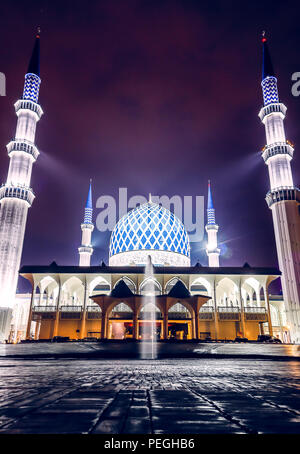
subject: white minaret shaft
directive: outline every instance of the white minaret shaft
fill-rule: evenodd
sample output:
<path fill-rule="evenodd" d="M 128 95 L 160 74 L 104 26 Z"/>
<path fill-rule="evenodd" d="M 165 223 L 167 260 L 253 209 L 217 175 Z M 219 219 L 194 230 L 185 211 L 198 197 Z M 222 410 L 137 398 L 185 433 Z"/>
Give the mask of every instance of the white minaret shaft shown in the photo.
<path fill-rule="evenodd" d="M 208 186 L 208 194 L 207 215 L 207 219 L 206 230 L 208 239 L 207 240 L 207 245 L 206 252 L 208 256 L 209 267 L 219 267 L 219 260 L 220 250 L 218 247 L 218 243 L 217 236 L 219 227 L 215 221 L 215 212 L 212 199 L 211 187 L 209 181 Z"/>
<path fill-rule="evenodd" d="M 81 245 L 78 249 L 79 253 L 79 266 L 90 266 L 91 257 L 93 252 L 93 249 L 91 243 L 91 236 L 94 229 L 94 226 L 92 222 L 92 216 L 93 212 L 92 203 L 92 192 L 91 181 L 90 183 L 89 192 L 86 204 L 84 217 L 84 221 L 81 225 L 82 235 L 82 240 Z"/>
<path fill-rule="evenodd" d="M 10 318 L 9 313 L 14 303 L 24 238 L 28 209 L 35 198 L 30 185 L 32 166 L 39 154 L 38 150 L 34 143 L 35 139 L 36 125 L 43 113 L 42 109 L 38 103 L 39 89 L 41 81 L 39 67 L 39 49 L 40 37 L 38 32 L 36 38 L 34 48 L 25 79 L 24 89 L 22 98 L 15 103 L 15 109 L 17 117 L 17 124 L 15 137 L 7 146 L 8 153 L 10 160 L 7 181 L 0 189 L 0 306 L 1 310 L 0 317 L 0 342 L 7 338 L 10 325 Z"/>
<path fill-rule="evenodd" d="M 300 342 L 300 217 L 299 213 L 300 193 L 299 189 L 294 186 L 291 165 L 294 149 L 290 142 L 286 140 L 284 128 L 284 120 L 287 108 L 279 100 L 277 84 L 267 44 L 267 39 L 263 35 L 263 61 L 262 86 L 264 106 L 259 112 L 259 116 L 265 127 L 267 145 L 263 148 L 262 156 L 268 168 L 270 183 L 270 190 L 267 194 L 266 199 L 268 205 L 272 212 L 279 267 L 282 273 L 281 281 L 287 317 L 290 328 L 292 342 Z"/>

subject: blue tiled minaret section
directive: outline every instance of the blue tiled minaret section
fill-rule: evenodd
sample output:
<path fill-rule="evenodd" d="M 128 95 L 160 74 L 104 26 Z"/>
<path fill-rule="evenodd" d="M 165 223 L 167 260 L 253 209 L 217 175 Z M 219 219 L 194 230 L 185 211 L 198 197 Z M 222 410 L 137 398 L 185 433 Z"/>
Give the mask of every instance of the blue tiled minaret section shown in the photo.
<path fill-rule="evenodd" d="M 25 81 L 23 95 L 22 99 L 32 101 L 36 103 L 38 102 L 39 93 L 39 89 L 41 81 L 41 80 L 37 75 L 29 73 L 28 72 L 25 76 Z"/>
<path fill-rule="evenodd" d="M 33 52 L 29 64 L 27 72 L 25 76 L 24 90 L 22 99 L 32 101 L 36 103 L 38 102 L 39 93 L 39 89 L 41 81 L 40 76 L 40 37 L 37 33 Z"/>
<path fill-rule="evenodd" d="M 207 213 L 207 224 L 210 225 L 214 225 L 215 223 L 215 212 L 213 204 L 210 181 L 208 184 L 208 194 Z"/>
<path fill-rule="evenodd" d="M 84 224 L 92 224 L 92 217 L 93 213 L 92 202 L 92 190 L 91 183 L 90 181 L 89 191 L 87 200 L 85 208 L 84 220 Z"/>
<path fill-rule="evenodd" d="M 266 38 L 264 36 L 262 40 L 263 44 L 263 55 L 262 78 L 262 82 L 261 82 L 263 94 L 264 104 L 266 106 L 270 104 L 279 103 L 279 98 L 277 86 L 277 79 L 276 79 L 268 47 Z"/>

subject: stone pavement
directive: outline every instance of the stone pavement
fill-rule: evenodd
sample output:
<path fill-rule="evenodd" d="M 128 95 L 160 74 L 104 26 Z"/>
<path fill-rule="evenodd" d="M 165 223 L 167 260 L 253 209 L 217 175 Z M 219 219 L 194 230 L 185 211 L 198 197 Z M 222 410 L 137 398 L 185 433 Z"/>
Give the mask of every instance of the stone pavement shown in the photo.
<path fill-rule="evenodd" d="M 300 433 L 300 361 L 293 359 L 282 361 L 269 359 L 261 360 L 228 358 L 178 359 L 147 361 L 136 360 L 68 359 L 14 359 L 1 357 L 0 362 L 0 434 L 71 434 L 80 433 L 103 434 L 172 434 Z"/>

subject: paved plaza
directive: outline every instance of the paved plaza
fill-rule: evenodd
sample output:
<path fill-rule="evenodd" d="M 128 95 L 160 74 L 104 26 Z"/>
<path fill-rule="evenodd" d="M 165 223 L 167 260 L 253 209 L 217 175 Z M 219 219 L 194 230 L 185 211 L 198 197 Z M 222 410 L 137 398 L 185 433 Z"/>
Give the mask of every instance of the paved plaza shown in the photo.
<path fill-rule="evenodd" d="M 257 358 L 236 356 L 231 352 L 226 359 L 222 354 L 219 358 L 217 348 L 215 357 L 176 358 L 147 361 L 128 359 L 70 358 L 55 357 L 39 358 L 26 356 L 24 352 L 33 351 L 30 345 L 0 347 L 0 433 L 5 434 L 139 434 L 221 434 L 300 433 L 300 364 L 297 345 L 287 349 L 283 346 L 265 346 L 266 352 L 287 351 L 286 355 L 266 354 L 265 358 Z M 51 344 L 52 353 L 57 349 L 61 353 L 66 346 Z M 42 351 L 46 346 L 33 346 Z M 245 352 L 249 351 L 249 346 L 245 346 Z M 242 345 L 231 348 L 241 349 Z M 15 355 L 19 350 L 20 356 Z"/>

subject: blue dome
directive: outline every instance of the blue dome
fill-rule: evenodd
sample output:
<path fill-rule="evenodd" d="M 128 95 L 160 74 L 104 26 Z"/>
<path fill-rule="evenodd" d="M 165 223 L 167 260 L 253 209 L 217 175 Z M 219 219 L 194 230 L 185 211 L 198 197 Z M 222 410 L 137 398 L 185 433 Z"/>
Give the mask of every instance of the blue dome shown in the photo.
<path fill-rule="evenodd" d="M 113 230 L 110 241 L 110 248 L 109 253 L 111 257 L 118 254 L 130 251 L 164 251 L 181 254 L 189 258 L 190 256 L 190 248 L 188 236 L 184 226 L 175 215 L 165 208 L 155 203 L 149 202 L 134 209 L 121 218 Z"/>

